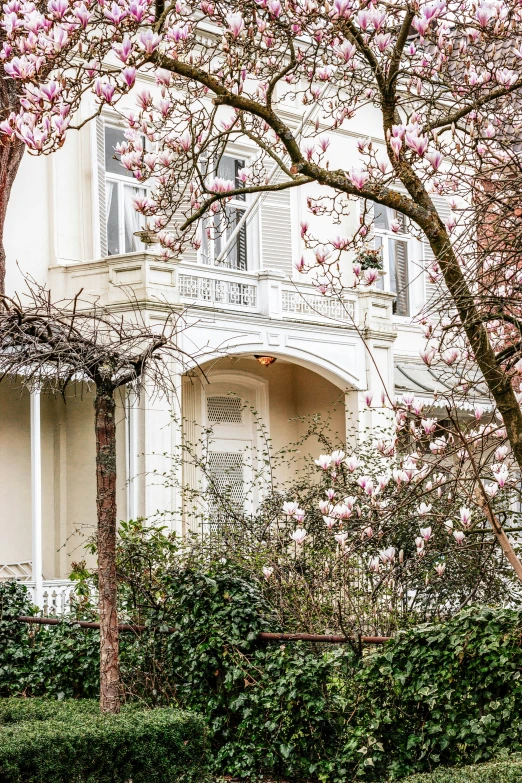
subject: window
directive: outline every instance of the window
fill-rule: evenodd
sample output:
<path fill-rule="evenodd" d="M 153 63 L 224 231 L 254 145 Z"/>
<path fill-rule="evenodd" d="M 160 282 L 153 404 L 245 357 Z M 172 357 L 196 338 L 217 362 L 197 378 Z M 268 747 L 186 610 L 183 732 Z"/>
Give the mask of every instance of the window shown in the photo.
<path fill-rule="evenodd" d="M 393 313 L 400 316 L 408 316 L 410 312 L 409 294 L 408 289 L 409 285 L 408 254 L 408 237 L 406 233 L 406 220 L 405 216 L 390 208 L 375 204 L 374 224 L 375 236 L 375 247 L 381 249 L 384 270 L 387 274 L 377 282 L 377 287 L 386 290 L 396 294 L 393 306 Z M 392 232 L 391 227 L 392 221 L 397 221 L 400 226 L 398 232 Z"/>
<path fill-rule="evenodd" d="M 203 225 L 201 255 L 203 263 L 222 266 L 233 269 L 242 270 L 247 270 L 247 229 L 246 222 L 241 226 L 230 247 L 225 250 L 227 243 L 243 217 L 247 206 L 245 194 L 238 194 L 226 204 L 223 215 L 222 211 L 212 217 L 207 217 Z M 219 162 L 217 173 L 218 177 L 235 183 L 236 188 L 241 187 L 241 183 L 238 177 L 238 173 L 245 165 L 245 161 L 228 155 L 223 155 Z"/>
<path fill-rule="evenodd" d="M 115 149 L 117 144 L 125 140 L 122 130 L 105 125 L 104 132 L 105 166 L 105 190 L 107 233 L 107 249 L 108 255 L 113 255 L 143 250 L 145 246 L 134 234 L 144 227 L 144 217 L 135 210 L 133 202 L 134 198 L 146 195 L 147 190 L 143 187 L 136 186 L 132 173 L 123 167 L 115 156 Z"/>

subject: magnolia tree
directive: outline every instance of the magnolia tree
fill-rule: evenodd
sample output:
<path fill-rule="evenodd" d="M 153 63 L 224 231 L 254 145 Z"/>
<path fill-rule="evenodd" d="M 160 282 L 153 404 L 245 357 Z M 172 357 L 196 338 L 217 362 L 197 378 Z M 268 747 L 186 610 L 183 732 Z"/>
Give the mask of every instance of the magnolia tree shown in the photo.
<path fill-rule="evenodd" d="M 106 105 L 123 116 L 127 140 L 116 149 L 123 165 L 152 190 L 135 204 L 158 235 L 165 257 L 177 254 L 187 242 L 197 246 L 226 231 L 231 242 L 244 222 L 230 206 L 231 198 L 314 184 L 317 197 L 308 199 L 309 213 L 329 215 L 333 235 L 319 243 L 306 219 L 300 227 L 305 251 L 298 265 L 325 295 L 342 292 L 341 262 L 371 253 L 372 202 L 397 211 L 390 230 L 405 229 L 425 239 L 434 254 L 429 276 L 443 283 L 448 305 L 439 307 L 440 321 L 426 312 L 422 319 L 429 343 L 421 356 L 426 364 L 450 369 L 456 378 L 451 383 L 466 399 L 474 391 L 494 401 L 484 428 L 451 434 L 475 471 L 469 496 L 487 517 L 520 579 L 522 568 L 493 510 L 482 479 L 489 469 L 486 442 L 497 425 L 518 470 L 522 465 L 522 413 L 519 405 L 517 363 L 520 355 L 519 270 L 506 265 L 518 257 L 520 164 L 517 137 L 521 121 L 522 7 L 514 0 L 369 3 L 365 0 L 204 0 L 170 3 L 130 0 L 116 2 L 52 0 L 45 6 L 8 0 L 2 23 L 6 38 L 1 54 L 5 71 L 23 94 L 20 104 L 0 125 L 7 144 L 22 141 L 34 155 L 50 153 L 61 145 L 87 92 L 95 117 Z M 335 152 L 334 136 L 344 126 L 361 127 L 371 116 L 382 142 L 361 138 L 348 161 Z M 223 177 L 219 163 L 228 144 L 247 141 L 255 152 L 249 165 Z M 363 204 L 357 229 L 348 236 L 333 236 L 355 203 Z M 355 284 L 372 285 L 376 270 L 354 263 Z M 434 196 L 446 198 L 451 213 L 444 223 L 435 208 Z M 153 77 L 156 86 L 137 87 L 140 72 Z M 476 438 L 485 446 L 477 460 Z M 406 411 L 388 398 L 388 407 Z"/>
<path fill-rule="evenodd" d="M 397 423 L 401 442 L 411 439 L 409 453 L 397 454 L 394 432 L 387 427 L 369 434 L 349 454 L 320 416 L 302 421 L 308 431 L 300 441 L 275 454 L 268 441 L 261 454 L 244 455 L 253 479 L 245 488 L 245 496 L 254 498 L 264 473 L 266 492 L 251 516 L 238 504 L 224 475 L 217 479 L 209 465 L 207 443 L 213 432 L 203 429 L 198 443 L 180 446 L 179 464 L 194 464 L 201 479 L 195 486 L 181 486 L 185 510 L 203 529 L 210 524 L 212 535 L 197 539 L 196 550 L 207 550 L 208 556 L 233 562 L 260 578 L 272 606 L 278 610 L 281 627 L 288 631 L 374 635 L 388 635 L 413 623 L 450 617 L 469 602 L 508 603 L 520 600 L 520 586 L 472 493 L 476 482 L 469 459 L 463 458 L 458 435 L 465 430 L 467 439 L 475 432 L 475 442 L 488 439 L 489 460 L 484 459 L 482 476 L 496 517 L 518 518 L 511 510 L 518 491 L 513 483 L 507 447 L 498 445 L 495 427 L 479 436 L 474 410 L 455 428 L 442 429 L 421 401 L 409 395 L 397 409 Z M 268 472 L 282 466 L 292 478 L 281 483 L 268 479 Z M 308 447 L 319 438 L 326 452 L 316 458 L 304 456 Z"/>

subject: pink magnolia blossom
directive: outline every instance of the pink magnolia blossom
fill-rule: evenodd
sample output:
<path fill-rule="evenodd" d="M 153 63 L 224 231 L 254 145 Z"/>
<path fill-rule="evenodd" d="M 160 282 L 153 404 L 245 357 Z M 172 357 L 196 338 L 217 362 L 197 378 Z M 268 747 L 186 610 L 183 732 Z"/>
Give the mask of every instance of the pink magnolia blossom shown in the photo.
<path fill-rule="evenodd" d="M 417 510 L 419 515 L 423 516 L 429 514 L 432 508 L 432 504 L 427 504 L 423 502 L 421 502 Z"/>
<path fill-rule="evenodd" d="M 304 541 L 307 535 L 306 529 L 298 527 L 289 535 L 295 543 L 301 545 Z"/>
<path fill-rule="evenodd" d="M 499 447 L 495 450 L 495 459 L 499 462 L 503 461 L 506 457 L 509 452 L 509 451 L 508 447 L 504 445 Z"/>
<path fill-rule="evenodd" d="M 329 516 L 324 516 L 323 514 L 323 519 L 325 524 L 328 529 L 332 529 L 337 523 L 337 519 L 335 519 Z"/>
<path fill-rule="evenodd" d="M 349 172 L 349 178 L 353 185 L 359 190 L 361 190 L 369 179 L 369 171 L 353 168 Z"/>
<path fill-rule="evenodd" d="M 349 471 L 353 473 L 356 469 L 358 465 L 358 459 L 356 455 L 354 454 L 346 458 L 345 463 L 345 464 Z"/>
<path fill-rule="evenodd" d="M 472 513 L 470 509 L 464 506 L 460 507 L 460 518 L 462 525 L 466 528 L 470 526 Z"/>
<path fill-rule="evenodd" d="M 369 570 L 375 573 L 379 573 L 379 572 L 381 568 L 380 560 L 378 556 L 375 556 L 370 558 L 369 565 Z"/>
<path fill-rule="evenodd" d="M 292 517 L 296 514 L 299 509 L 299 502 L 292 501 L 283 503 L 282 511 L 286 516 Z"/>
<path fill-rule="evenodd" d="M 493 474 L 498 486 L 502 489 L 505 485 L 509 477 L 509 472 L 506 466 L 503 464 L 493 468 Z"/>
<path fill-rule="evenodd" d="M 496 483 L 492 483 L 488 484 L 485 484 L 484 487 L 485 491 L 489 497 L 494 498 L 497 494 L 499 489 L 499 485 Z"/>
<path fill-rule="evenodd" d="M 270 578 L 273 574 L 274 568 L 272 567 L 264 566 L 262 570 L 265 580 L 269 580 Z"/>
<path fill-rule="evenodd" d="M 320 455 L 318 459 L 315 460 L 315 464 L 323 470 L 327 470 L 330 468 L 332 461 L 331 455 Z"/>
<path fill-rule="evenodd" d="M 430 435 L 435 431 L 437 424 L 437 420 L 432 418 L 426 419 L 421 419 L 421 425 L 425 431 L 426 435 Z"/>
<path fill-rule="evenodd" d="M 424 363 L 428 366 L 432 364 L 436 355 L 436 350 L 433 348 L 427 348 L 420 351 L 419 350 L 419 354 Z"/>
<path fill-rule="evenodd" d="M 342 463 L 346 456 L 345 452 L 341 450 L 334 450 L 331 455 L 331 459 L 333 464 L 337 467 Z"/>
<path fill-rule="evenodd" d="M 145 52 L 148 55 L 152 54 L 162 41 L 161 36 L 155 33 L 151 29 L 147 29 L 146 31 L 141 32 L 138 38 L 138 42 L 140 46 Z"/>
<path fill-rule="evenodd" d="M 435 571 L 436 571 L 440 578 L 443 574 L 446 568 L 446 564 L 444 563 L 438 563 L 435 567 Z"/>
<path fill-rule="evenodd" d="M 465 538 L 465 534 L 461 531 L 455 531 L 454 530 L 453 535 L 457 544 L 460 545 L 462 544 Z"/>
<path fill-rule="evenodd" d="M 396 551 L 395 547 L 391 546 L 386 549 L 379 552 L 379 556 L 382 562 L 386 564 L 387 562 L 392 563 L 395 558 Z"/>
<path fill-rule="evenodd" d="M 433 535 L 431 526 L 429 526 L 424 528 L 420 528 L 420 532 L 422 539 L 426 542 L 427 542 L 431 539 Z"/>
<path fill-rule="evenodd" d="M 343 532 L 334 535 L 335 540 L 338 542 L 342 549 L 343 548 L 344 548 L 346 541 L 348 537 L 348 533 L 347 532 Z"/>

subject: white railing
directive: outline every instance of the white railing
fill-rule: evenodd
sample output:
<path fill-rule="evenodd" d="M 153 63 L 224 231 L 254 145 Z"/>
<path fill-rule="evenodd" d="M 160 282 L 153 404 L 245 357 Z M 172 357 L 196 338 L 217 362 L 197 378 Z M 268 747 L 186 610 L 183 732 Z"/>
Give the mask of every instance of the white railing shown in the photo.
<path fill-rule="evenodd" d="M 342 299 L 335 297 L 330 297 L 319 294 L 303 292 L 298 290 L 283 288 L 281 293 L 282 297 L 282 310 L 283 316 L 300 317 L 312 320 L 319 318 L 352 322 L 355 315 L 355 301 L 350 299 Z"/>
<path fill-rule="evenodd" d="M 43 615 L 48 616 L 66 615 L 71 611 L 71 607 L 75 599 L 75 583 L 69 580 L 44 580 L 41 599 L 37 604 L 35 602 L 35 583 L 27 581 L 23 582 L 27 588 L 32 602 L 36 604 Z"/>
<path fill-rule="evenodd" d="M 255 309 L 257 305 L 257 287 L 250 283 L 245 283 L 237 281 L 196 275 L 179 273 L 178 278 L 180 297 L 204 303 Z"/>

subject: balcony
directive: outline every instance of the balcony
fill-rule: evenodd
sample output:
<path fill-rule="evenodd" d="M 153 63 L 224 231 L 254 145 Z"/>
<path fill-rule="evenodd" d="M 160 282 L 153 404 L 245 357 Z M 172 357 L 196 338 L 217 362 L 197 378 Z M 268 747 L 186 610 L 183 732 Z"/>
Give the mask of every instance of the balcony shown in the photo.
<path fill-rule="evenodd" d="M 81 287 L 107 305 L 123 306 L 131 299 L 139 303 L 182 305 L 234 313 L 253 314 L 283 321 L 297 321 L 303 323 L 324 323 L 347 326 L 358 320 L 357 294 L 349 293 L 342 299 L 319 295 L 312 284 L 292 282 L 281 273 L 275 270 L 240 271 L 191 263 L 160 260 L 156 254 L 149 252 L 139 252 L 117 256 L 113 256 L 93 262 L 68 264 L 54 267 L 50 270 L 53 288 L 65 297 L 72 297 Z"/>

